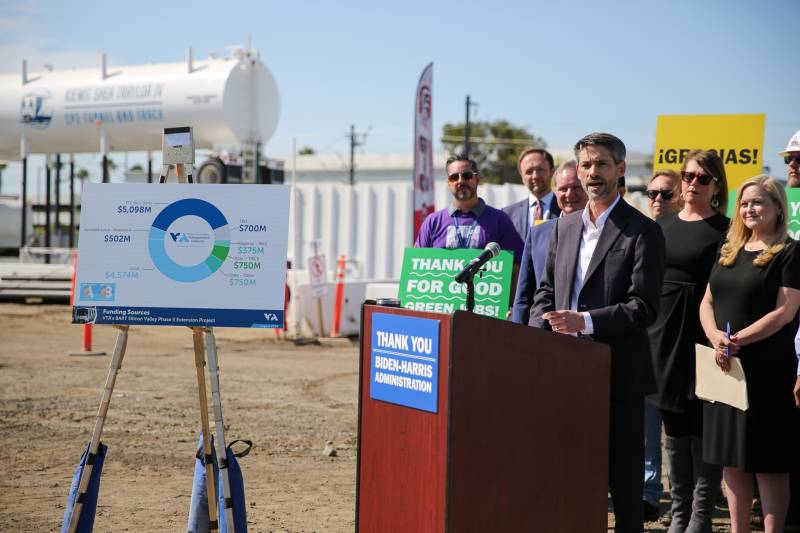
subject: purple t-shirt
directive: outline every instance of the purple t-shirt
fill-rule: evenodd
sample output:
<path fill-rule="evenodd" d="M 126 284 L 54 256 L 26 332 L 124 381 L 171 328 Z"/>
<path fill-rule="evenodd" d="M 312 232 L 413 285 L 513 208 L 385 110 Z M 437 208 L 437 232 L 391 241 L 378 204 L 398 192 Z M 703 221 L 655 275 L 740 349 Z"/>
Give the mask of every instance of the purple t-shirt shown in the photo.
<path fill-rule="evenodd" d="M 505 212 L 487 205 L 481 198 L 478 205 L 470 211 L 465 213 L 452 207 L 445 208 L 430 215 L 425 219 L 420 229 L 415 245 L 419 247 L 434 248 L 469 248 L 482 249 L 490 242 L 497 242 L 502 249 L 513 253 L 515 263 L 519 263 L 524 245 L 511 220 Z"/>

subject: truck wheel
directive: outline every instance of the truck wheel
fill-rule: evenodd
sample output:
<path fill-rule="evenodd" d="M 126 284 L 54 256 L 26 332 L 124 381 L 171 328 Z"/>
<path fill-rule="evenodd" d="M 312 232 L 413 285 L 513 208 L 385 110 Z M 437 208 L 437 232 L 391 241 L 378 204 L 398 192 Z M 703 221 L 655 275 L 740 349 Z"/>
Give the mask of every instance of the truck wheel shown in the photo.
<path fill-rule="evenodd" d="M 226 182 L 226 168 L 223 162 L 218 158 L 210 158 L 202 164 L 197 172 L 197 183 L 208 184 L 218 184 Z"/>

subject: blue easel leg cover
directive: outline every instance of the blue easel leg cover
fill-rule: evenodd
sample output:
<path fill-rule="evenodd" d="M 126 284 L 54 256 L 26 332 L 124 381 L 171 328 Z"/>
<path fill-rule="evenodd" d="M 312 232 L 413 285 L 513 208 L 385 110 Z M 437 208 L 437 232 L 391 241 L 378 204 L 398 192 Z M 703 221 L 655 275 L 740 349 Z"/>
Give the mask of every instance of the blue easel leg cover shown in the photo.
<path fill-rule="evenodd" d="M 101 474 L 107 450 L 107 446 L 100 442 L 98 449 L 98 453 L 94 458 L 94 463 L 89 483 L 85 493 L 79 521 L 75 533 L 92 533 L 99 491 Z M 78 466 L 74 474 L 67 501 L 61 529 L 61 533 L 67 533 L 72 516 L 73 507 L 78 494 L 78 490 L 81 476 L 85 467 L 89 450 L 88 444 L 86 449 L 82 455 Z"/>
<path fill-rule="evenodd" d="M 219 476 L 218 489 L 219 499 L 220 533 L 247 533 L 247 522 L 246 505 L 242 472 L 237 460 L 230 447 L 226 447 L 227 458 L 228 462 L 229 478 L 234 523 L 232 528 L 228 526 L 225 510 L 224 492 L 222 486 L 222 476 Z"/>
<path fill-rule="evenodd" d="M 198 446 L 200 457 L 195 458 L 195 464 L 190 507 L 187 529 L 188 533 L 209 533 L 210 529 L 208 500 L 205 463 L 201 458 L 203 454 L 202 452 L 203 438 L 201 431 Z M 212 456 L 215 457 L 214 444 L 214 440 L 212 435 L 211 445 L 212 451 Z M 217 479 L 218 473 L 216 462 L 214 460 L 214 474 Z M 220 528 L 220 533 L 224 531 Z"/>

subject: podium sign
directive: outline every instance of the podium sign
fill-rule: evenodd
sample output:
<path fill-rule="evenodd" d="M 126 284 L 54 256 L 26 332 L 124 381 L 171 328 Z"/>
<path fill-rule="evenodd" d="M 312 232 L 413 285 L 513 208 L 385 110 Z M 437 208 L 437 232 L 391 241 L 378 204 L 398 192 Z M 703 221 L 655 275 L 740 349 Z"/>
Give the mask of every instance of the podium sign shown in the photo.
<path fill-rule="evenodd" d="M 439 320 L 379 313 L 374 313 L 373 318 L 371 353 L 370 398 L 437 413 L 438 384 Z"/>
<path fill-rule="evenodd" d="M 474 249 L 405 248 L 398 296 L 402 307 L 413 310 L 451 314 L 457 310 L 466 310 L 466 284 L 456 282 L 454 278 L 471 260 L 479 256 L 484 250 Z M 475 276 L 475 313 L 496 318 L 505 319 L 509 305 L 513 260 L 512 254 L 507 251 L 502 251 L 484 266 L 485 271 Z"/>

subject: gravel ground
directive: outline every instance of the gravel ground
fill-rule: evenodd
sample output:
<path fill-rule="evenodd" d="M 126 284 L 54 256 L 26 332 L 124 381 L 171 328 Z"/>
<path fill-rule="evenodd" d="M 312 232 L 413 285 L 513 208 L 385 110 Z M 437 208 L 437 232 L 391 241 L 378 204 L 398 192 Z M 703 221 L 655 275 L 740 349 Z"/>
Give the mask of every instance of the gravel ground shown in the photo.
<path fill-rule="evenodd" d="M 254 441 L 252 453 L 240 460 L 245 482 L 250 532 L 325 532 L 354 531 L 358 347 L 327 348 L 276 341 L 270 330 L 216 329 L 220 361 L 221 394 L 228 440 L 243 438 Z M 82 327 L 71 325 L 68 306 L 1 303 L 0 308 L 0 444 L 6 458 L 6 473 L 0 480 L 0 531 L 58 531 L 74 469 L 91 434 L 111 357 L 68 356 L 66 352 L 80 348 Z M 185 531 L 199 424 L 199 408 L 191 334 L 187 328 L 131 328 L 127 353 L 117 380 L 102 438 L 109 448 L 103 472 L 95 531 Z M 111 327 L 95 326 L 94 348 L 112 352 L 116 331 Z M 726 509 L 718 509 L 714 532 L 729 532 Z M 647 523 L 645 531 L 667 531 L 666 522 Z M 336 457 L 324 456 L 322 450 L 329 439 L 337 449 Z"/>

